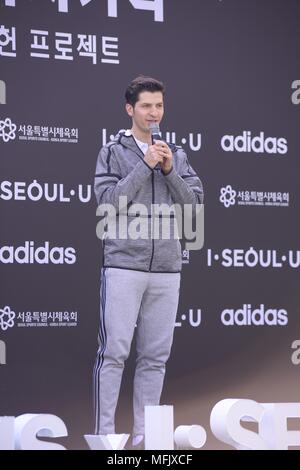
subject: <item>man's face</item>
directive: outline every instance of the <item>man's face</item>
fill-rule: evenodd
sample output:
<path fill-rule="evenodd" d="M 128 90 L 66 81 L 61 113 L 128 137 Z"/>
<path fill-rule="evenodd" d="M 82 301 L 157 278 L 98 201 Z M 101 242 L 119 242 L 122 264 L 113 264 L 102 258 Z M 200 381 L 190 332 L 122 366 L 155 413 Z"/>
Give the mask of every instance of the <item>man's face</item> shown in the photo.
<path fill-rule="evenodd" d="M 134 107 L 127 103 L 126 106 L 127 113 L 132 117 L 133 125 L 133 130 L 137 129 L 142 132 L 147 133 L 149 132 L 149 125 L 154 122 L 158 124 L 161 122 L 164 113 L 163 96 L 162 92 L 152 92 L 144 91 L 139 94 L 139 98 Z"/>

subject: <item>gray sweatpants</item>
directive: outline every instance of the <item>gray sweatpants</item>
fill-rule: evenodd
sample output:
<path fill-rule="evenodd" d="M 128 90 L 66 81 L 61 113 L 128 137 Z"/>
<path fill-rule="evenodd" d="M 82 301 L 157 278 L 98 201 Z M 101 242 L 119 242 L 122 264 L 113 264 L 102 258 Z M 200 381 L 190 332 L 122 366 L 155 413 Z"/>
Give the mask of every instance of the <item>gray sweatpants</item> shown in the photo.
<path fill-rule="evenodd" d="M 124 363 L 128 357 L 136 323 L 137 325 L 137 355 L 134 382 L 134 394 L 133 398 L 134 412 L 134 423 L 133 434 L 144 434 L 144 405 L 158 405 L 160 400 L 165 372 L 165 364 L 169 357 L 171 348 L 178 304 L 180 284 L 180 273 L 164 273 L 142 272 L 131 270 L 115 268 L 102 268 L 101 273 L 100 300 L 100 324 L 98 340 L 99 344 L 94 370 L 94 398 L 95 420 L 95 434 L 104 434 L 115 433 L 115 412 L 119 395 Z"/>

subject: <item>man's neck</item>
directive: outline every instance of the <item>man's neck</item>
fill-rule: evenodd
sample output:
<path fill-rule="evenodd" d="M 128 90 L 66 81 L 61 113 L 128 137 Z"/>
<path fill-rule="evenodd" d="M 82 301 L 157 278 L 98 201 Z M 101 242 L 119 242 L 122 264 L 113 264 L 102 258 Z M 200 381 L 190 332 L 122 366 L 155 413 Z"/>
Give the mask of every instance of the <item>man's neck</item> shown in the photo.
<path fill-rule="evenodd" d="M 140 130 L 134 129 L 132 128 L 131 130 L 132 134 L 136 139 L 140 141 L 148 144 L 151 145 L 151 135 L 149 131 L 149 133 L 145 133 L 138 131 Z"/>

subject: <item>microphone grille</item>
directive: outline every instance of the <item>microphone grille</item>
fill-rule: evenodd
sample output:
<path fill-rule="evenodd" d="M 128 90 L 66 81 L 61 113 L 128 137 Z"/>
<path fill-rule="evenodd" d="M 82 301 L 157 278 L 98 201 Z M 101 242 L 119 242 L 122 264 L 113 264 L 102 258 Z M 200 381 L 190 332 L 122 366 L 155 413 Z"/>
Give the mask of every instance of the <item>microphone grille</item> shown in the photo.
<path fill-rule="evenodd" d="M 149 128 L 152 135 L 155 135 L 160 134 L 160 128 L 158 123 L 153 123 L 155 122 L 151 123 L 150 122 Z"/>

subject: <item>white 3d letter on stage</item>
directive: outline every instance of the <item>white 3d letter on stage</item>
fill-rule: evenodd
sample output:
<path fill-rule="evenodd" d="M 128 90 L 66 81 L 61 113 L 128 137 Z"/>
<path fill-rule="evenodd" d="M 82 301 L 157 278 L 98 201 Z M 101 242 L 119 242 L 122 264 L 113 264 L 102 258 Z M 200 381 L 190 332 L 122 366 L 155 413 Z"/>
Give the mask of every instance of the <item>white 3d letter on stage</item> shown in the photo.
<path fill-rule="evenodd" d="M 287 428 L 287 418 L 300 418 L 300 403 L 258 403 L 252 400 L 240 399 L 226 399 L 217 403 L 214 407 L 211 413 L 210 423 L 213 434 L 220 440 L 240 450 L 287 450 L 289 446 L 300 446 L 300 431 L 289 431 Z M 242 427 L 240 422 L 254 421 L 258 423 L 258 434 Z"/>

